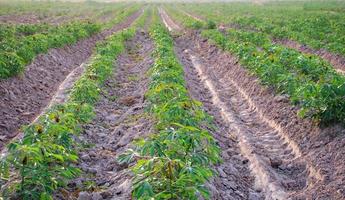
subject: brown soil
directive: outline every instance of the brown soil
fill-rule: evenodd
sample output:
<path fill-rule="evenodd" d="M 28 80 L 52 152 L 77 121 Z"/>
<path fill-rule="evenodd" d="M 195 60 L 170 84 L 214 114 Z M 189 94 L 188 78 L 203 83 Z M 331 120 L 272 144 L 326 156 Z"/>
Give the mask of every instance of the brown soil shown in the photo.
<path fill-rule="evenodd" d="M 208 185 L 212 193 L 212 199 L 222 199 L 226 200 L 235 199 L 264 199 L 259 188 L 255 188 L 254 183 L 254 178 L 250 173 L 248 159 L 247 159 L 240 155 L 240 150 L 238 146 L 236 137 L 231 129 L 222 118 L 219 109 L 213 105 L 212 99 L 212 95 L 203 84 L 197 71 L 194 69 L 192 61 L 189 59 L 189 55 L 186 53 L 186 49 L 190 49 L 193 43 L 186 37 L 180 37 L 175 40 L 176 51 L 184 68 L 187 85 L 188 90 L 192 98 L 202 102 L 207 113 L 214 117 L 214 121 L 216 125 L 216 131 L 212 130 L 209 130 L 213 135 L 221 149 L 223 162 L 220 165 L 216 166 L 216 170 L 219 176 L 214 178 Z"/>
<path fill-rule="evenodd" d="M 57 25 L 71 21 L 78 20 L 85 20 L 89 18 L 85 13 L 78 15 L 73 15 L 53 16 L 55 15 L 49 16 L 45 16 L 41 15 L 41 16 L 34 13 L 29 13 L 27 14 L 22 14 L 14 15 L 16 14 L 4 15 L 0 16 L 0 24 L 32 24 L 47 23 L 53 25 Z"/>
<path fill-rule="evenodd" d="M 311 48 L 306 45 L 298 44 L 300 43 L 291 40 L 285 39 L 287 40 L 277 40 L 276 38 L 275 42 L 281 44 L 290 48 L 292 48 L 304 53 L 309 54 L 314 54 L 319 56 L 333 65 L 335 69 L 336 69 L 341 73 L 345 74 L 345 57 L 331 53 L 324 49 L 316 50 Z"/>
<path fill-rule="evenodd" d="M 181 44 L 185 44 L 184 49 L 191 49 L 206 67 L 205 72 L 215 87 L 220 99 L 234 116 L 234 122 L 228 126 L 234 128 L 238 126 L 240 146 L 244 144 L 249 145 L 250 149 L 249 156 L 256 155 L 262 161 L 266 171 L 270 177 L 268 183 L 274 182 L 286 193 L 288 198 L 299 199 L 345 199 L 345 175 L 344 171 L 345 163 L 345 143 L 344 128 L 337 125 L 322 128 L 307 119 L 301 119 L 297 117 L 297 108 L 290 105 L 288 99 L 283 96 L 275 96 L 273 90 L 262 86 L 256 78 L 243 67 L 239 65 L 237 60 L 229 54 L 221 51 L 194 33 L 188 35 Z"/>
<path fill-rule="evenodd" d="M 196 85 L 207 87 L 206 91 L 199 91 L 196 95 L 206 106 L 210 104 L 218 109 L 219 113 L 213 113 L 216 119 L 223 119 L 224 123 L 220 127 L 229 127 L 230 133 L 235 133 L 241 153 L 249 160 L 249 167 L 256 180 L 256 190 L 263 189 L 262 194 L 267 199 L 345 199 L 345 153 L 345 130 L 343 126 L 337 125 L 322 127 L 308 119 L 301 119 L 297 117 L 298 108 L 290 105 L 287 96 L 275 95 L 273 89 L 260 84 L 259 80 L 238 63 L 237 59 L 228 53 L 222 51 L 204 39 L 196 32 L 190 32 L 175 40 L 182 62 L 185 66 L 187 75 L 193 76 L 193 67 L 197 72 L 196 76 L 199 80 Z M 261 198 L 257 196 L 253 199 Z"/>
<path fill-rule="evenodd" d="M 193 13 L 189 13 L 183 10 L 181 10 L 179 11 L 186 15 L 192 18 L 197 21 L 204 21 L 206 20 L 202 17 Z"/>
<path fill-rule="evenodd" d="M 25 14 L 15 15 L 16 14 L 4 15 L 0 16 L 0 23 L 9 23 L 26 24 L 35 24 L 43 22 L 43 18 L 42 18 L 37 15 L 33 13 L 27 13 L 29 14 Z"/>
<path fill-rule="evenodd" d="M 182 30 L 180 26 L 176 23 L 173 22 L 173 21 L 168 15 L 164 9 L 160 8 L 159 9 L 159 13 L 163 22 L 165 25 L 169 30 L 170 31 L 180 31 Z"/>
<path fill-rule="evenodd" d="M 91 55 L 96 43 L 113 33 L 129 26 L 141 13 L 141 11 L 139 11 L 121 23 L 108 30 L 106 30 L 89 38 L 79 41 L 73 45 L 68 45 L 62 48 L 49 50 L 48 54 L 39 55 L 31 64 L 27 66 L 24 73 L 19 76 L 0 81 L 0 149 L 12 138 L 17 135 L 21 126 L 29 123 L 47 106 L 54 95 L 55 92 L 68 74 L 87 60 Z"/>
<path fill-rule="evenodd" d="M 135 139 L 146 135 L 152 132 L 153 122 L 150 117 L 144 110 L 148 103 L 144 100 L 144 95 L 147 89 L 149 80 L 146 75 L 146 71 L 152 66 L 153 62 L 151 55 L 153 48 L 153 44 L 150 40 L 148 34 L 139 31 L 136 36 L 127 43 L 127 50 L 117 60 L 113 75 L 106 82 L 103 89 L 102 96 L 95 109 L 96 116 L 92 123 L 84 126 L 85 132 L 80 136 L 81 143 L 90 143 L 92 148 L 81 150 L 80 157 L 79 166 L 86 174 L 69 184 L 70 188 L 59 194 L 57 199 L 81 199 L 85 200 L 90 199 L 130 199 L 131 193 L 131 176 L 127 165 L 119 165 L 116 160 L 116 157 L 130 147 L 130 143 Z M 129 104 L 123 105 L 124 99 L 130 99 Z M 92 183 L 93 187 L 87 188 L 86 183 Z M 60 196 L 64 194 L 67 196 Z"/>

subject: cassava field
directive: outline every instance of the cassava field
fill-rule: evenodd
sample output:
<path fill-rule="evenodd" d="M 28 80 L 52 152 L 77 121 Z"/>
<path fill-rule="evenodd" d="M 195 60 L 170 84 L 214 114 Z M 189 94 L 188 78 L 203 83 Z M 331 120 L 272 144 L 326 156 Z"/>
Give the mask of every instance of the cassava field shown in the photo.
<path fill-rule="evenodd" d="M 100 200 L 104 199 L 125 200 L 194 200 L 345 200 L 345 1 L 279 1 L 259 0 L 210 2 L 154 1 L 20 1 L 0 0 L 0 200 L 52 200 Z"/>

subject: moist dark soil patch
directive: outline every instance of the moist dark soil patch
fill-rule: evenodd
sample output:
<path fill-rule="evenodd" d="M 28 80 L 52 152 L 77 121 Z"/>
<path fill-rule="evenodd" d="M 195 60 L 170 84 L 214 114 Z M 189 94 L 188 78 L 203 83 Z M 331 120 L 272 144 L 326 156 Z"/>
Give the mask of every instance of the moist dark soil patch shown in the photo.
<path fill-rule="evenodd" d="M 4 80 L 0 80 L 0 149 L 12 138 L 17 135 L 21 126 L 30 123 L 48 104 L 58 87 L 68 74 L 75 68 L 79 66 L 86 61 L 91 56 L 96 43 L 113 33 L 129 26 L 141 13 L 141 11 L 139 11 L 134 14 L 119 24 L 110 29 L 104 31 L 89 38 L 79 41 L 73 45 L 68 45 L 62 48 L 49 50 L 47 54 L 42 54 L 35 58 L 35 59 L 30 65 L 26 66 L 25 72 L 21 75 Z"/>
<path fill-rule="evenodd" d="M 297 117 L 297 108 L 291 105 L 286 97 L 275 94 L 271 88 L 262 86 L 257 78 L 252 75 L 243 67 L 238 64 L 238 60 L 229 54 L 219 50 L 216 46 L 212 45 L 206 40 L 200 37 L 197 33 L 193 32 L 188 34 L 186 37 L 195 42 L 195 46 L 198 54 L 210 63 L 217 63 L 218 69 L 217 74 L 222 74 L 236 83 L 248 95 L 262 115 L 273 121 L 281 127 L 283 132 L 287 134 L 291 140 L 297 144 L 301 151 L 302 155 L 310 165 L 314 167 L 321 176 L 321 179 L 299 192 L 291 194 L 291 198 L 302 199 L 345 199 L 345 131 L 343 127 L 339 125 L 334 125 L 327 127 L 320 127 L 308 119 L 301 119 Z"/>
<path fill-rule="evenodd" d="M 138 32 L 136 36 L 127 43 L 127 48 L 126 52 L 119 56 L 115 65 L 114 73 L 106 82 L 102 90 L 102 96 L 95 109 L 96 113 L 95 119 L 89 124 L 84 126 L 85 131 L 81 134 L 80 143 L 89 143 L 92 148 L 83 149 L 80 154 L 79 166 L 85 174 L 68 185 L 71 187 L 58 195 L 58 199 L 76 199 L 79 195 L 79 199 L 121 199 L 126 200 L 131 199 L 131 175 L 127 165 L 119 165 L 116 161 L 117 156 L 129 148 L 131 142 L 135 139 L 146 135 L 152 132 L 153 122 L 150 116 L 144 110 L 148 102 L 145 101 L 144 95 L 147 90 L 149 80 L 146 74 L 147 70 L 154 64 L 151 55 L 153 48 L 153 43 L 149 40 L 149 35 L 143 32 Z M 66 196 L 60 195 L 65 194 Z"/>

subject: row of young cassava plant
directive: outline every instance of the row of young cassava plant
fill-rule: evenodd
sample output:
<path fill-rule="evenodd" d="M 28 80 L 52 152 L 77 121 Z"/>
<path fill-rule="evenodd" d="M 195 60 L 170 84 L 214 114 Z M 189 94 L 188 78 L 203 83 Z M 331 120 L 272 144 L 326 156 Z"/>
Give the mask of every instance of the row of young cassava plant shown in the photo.
<path fill-rule="evenodd" d="M 0 169 L 1 197 L 5 198 L 14 197 L 21 199 L 52 199 L 52 193 L 60 187 L 64 187 L 70 180 L 78 176 L 81 172 L 75 165 L 78 160 L 78 151 L 81 147 L 75 140 L 82 131 L 82 125 L 89 122 L 94 117 L 93 107 L 100 97 L 100 88 L 104 82 L 112 72 L 115 58 L 125 49 L 124 42 L 135 35 L 137 27 L 142 26 L 144 21 L 141 17 L 128 29 L 116 33 L 109 37 L 103 42 L 98 44 L 93 57 L 87 67 L 86 71 L 76 83 L 72 89 L 67 102 L 53 107 L 48 112 L 41 116 L 37 122 L 28 126 L 23 129 L 24 136 L 21 140 L 12 142 L 7 146 L 8 150 L 7 154 L 1 158 L 0 165 Z"/>
<path fill-rule="evenodd" d="M 184 74 L 183 69 L 176 57 L 174 51 L 173 40 L 166 28 L 160 22 L 156 12 L 150 31 L 150 33 L 155 45 L 155 49 L 153 54 L 155 61 L 149 73 L 150 79 L 149 89 L 146 94 L 146 98 L 150 104 L 148 110 L 155 119 L 155 132 L 146 138 L 143 138 L 134 142 L 134 148 L 130 149 L 117 158 L 120 163 L 136 161 L 135 165 L 131 168 L 134 174 L 133 186 L 133 190 L 132 194 L 134 199 L 197 199 L 201 197 L 209 199 L 209 192 L 205 185 L 206 181 L 215 174 L 212 169 L 212 165 L 220 161 L 220 151 L 211 134 L 204 127 L 212 127 L 212 120 L 202 109 L 201 103 L 194 100 L 189 96 L 184 79 Z"/>
<path fill-rule="evenodd" d="M 337 2 L 324 2 L 322 7 L 315 2 L 307 2 L 315 9 L 306 9 L 306 2 L 298 3 L 295 2 L 282 5 L 272 3 L 262 6 L 249 3 L 247 4 L 238 3 L 226 4 L 206 4 L 198 6 L 188 5 L 178 5 L 176 9 L 181 9 L 201 15 L 220 23 L 243 29 L 254 29 L 268 34 L 276 38 L 283 39 L 290 39 L 309 46 L 316 49 L 326 49 L 331 52 L 345 56 L 345 27 L 341 22 L 345 20 L 345 16 L 344 12 L 325 11 L 330 7 L 335 6 Z M 210 10 L 217 10 L 217 12 L 210 12 Z"/>
<path fill-rule="evenodd" d="M 27 64 L 29 64 L 37 55 L 41 53 L 45 53 L 51 48 L 56 48 L 61 47 L 66 44 L 71 44 L 82 38 L 85 38 L 99 31 L 100 30 L 100 26 L 96 24 L 88 23 L 74 23 L 63 26 L 60 26 L 46 33 L 39 33 L 21 38 L 22 39 L 9 38 L 5 41 L 1 42 L 0 51 L 0 78 L 2 79 L 10 77 L 18 74 L 22 72 Z"/>
<path fill-rule="evenodd" d="M 310 117 L 323 123 L 345 122 L 345 103 L 343 100 L 345 96 L 345 77 L 335 71 L 329 63 L 317 56 L 304 54 L 295 50 L 272 42 L 270 36 L 264 33 L 251 31 L 233 29 L 229 29 L 225 32 L 221 32 L 217 30 L 206 29 L 206 22 L 201 35 L 213 42 L 223 49 L 228 51 L 237 56 L 242 64 L 252 72 L 258 76 L 262 83 L 274 87 L 278 93 L 287 94 L 292 102 L 300 107 L 299 115 L 302 117 Z M 184 16 L 181 20 L 190 21 L 186 24 L 191 24 L 194 19 Z"/>
<path fill-rule="evenodd" d="M 274 87 L 278 93 L 287 94 L 292 102 L 300 107 L 299 115 L 303 117 L 310 117 L 323 123 L 330 123 L 345 122 L 345 77 L 334 70 L 331 65 L 318 57 L 313 55 L 307 55 L 286 47 L 272 43 L 265 34 L 252 32 L 239 31 L 231 29 L 225 35 L 216 30 L 203 30 L 202 35 L 208 38 L 224 49 L 238 56 L 242 64 L 247 67 L 250 71 L 256 74 L 263 83 Z"/>
<path fill-rule="evenodd" d="M 0 23 L 0 39 L 1 49 L 6 43 L 6 41 L 13 41 L 23 39 L 23 37 L 33 35 L 38 33 L 49 34 L 56 33 L 58 28 L 63 29 L 65 25 L 66 27 L 72 23 L 85 23 L 86 21 L 95 22 L 99 19 L 98 18 L 104 17 L 104 15 L 108 15 L 112 17 L 112 19 L 104 22 L 103 28 L 109 28 L 119 20 L 117 16 L 127 9 L 128 5 L 119 3 L 109 7 L 95 9 L 94 13 L 89 13 L 92 15 L 86 19 L 80 19 L 76 17 L 70 16 L 70 19 L 61 23 L 57 24 L 52 24 L 44 22 L 45 23 L 29 24 L 23 24 L 3 23 L 5 24 Z M 70 11 L 71 14 L 76 14 L 72 11 Z M 132 5 L 133 8 L 137 7 Z"/>
<path fill-rule="evenodd" d="M 44 21 L 49 23 L 53 22 L 62 22 L 69 19 L 74 18 L 94 17 L 99 14 L 108 10 L 114 10 L 125 5 L 129 5 L 129 2 L 118 2 L 114 3 L 98 2 L 58 2 L 54 1 L 46 2 L 39 2 L 33 1 L 29 2 L 9 1 L 2 1 L 0 9 L 1 21 L 7 23 L 5 22 L 14 23 L 36 23 Z"/>
<path fill-rule="evenodd" d="M 213 29 L 217 28 L 215 22 L 210 20 L 197 20 L 190 16 L 180 10 L 178 10 L 170 5 L 169 7 L 165 7 L 165 10 L 169 12 L 169 16 L 173 18 L 176 21 L 180 23 L 185 27 L 198 30 L 199 29 Z"/>
<path fill-rule="evenodd" d="M 124 19 L 138 10 L 138 6 L 119 12 L 119 15 L 108 23 L 103 24 L 87 22 L 75 22 L 69 23 L 59 26 L 50 27 L 45 31 L 22 37 L 18 38 L 10 36 L 11 32 L 8 32 L 2 33 L 6 39 L 0 41 L 0 79 L 5 79 L 23 72 L 24 68 L 28 64 L 40 53 L 46 53 L 49 49 L 62 47 L 67 44 L 71 44 L 75 43 L 79 40 L 90 36 L 100 31 L 105 28 L 108 28 L 124 20 Z"/>
<path fill-rule="evenodd" d="M 5 41 L 3 40 L 8 40 L 8 38 L 18 38 L 30 35 L 34 35 L 33 34 L 42 32 L 47 30 L 53 25 L 50 25 L 46 23 L 42 23 L 38 24 L 0 24 L 0 42 Z"/>

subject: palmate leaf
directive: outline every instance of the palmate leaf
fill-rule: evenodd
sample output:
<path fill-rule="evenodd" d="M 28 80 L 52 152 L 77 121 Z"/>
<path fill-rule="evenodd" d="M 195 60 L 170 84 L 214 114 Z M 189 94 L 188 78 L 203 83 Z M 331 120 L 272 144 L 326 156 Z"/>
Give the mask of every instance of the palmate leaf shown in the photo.
<path fill-rule="evenodd" d="M 81 170 L 75 167 L 62 167 L 58 170 L 61 171 L 61 176 L 66 177 L 64 178 L 71 179 L 77 177 L 81 172 Z"/>
<path fill-rule="evenodd" d="M 43 200 L 53 200 L 53 197 L 49 194 L 45 192 L 40 194 L 40 198 L 38 199 Z"/>
<path fill-rule="evenodd" d="M 94 102 L 98 98 L 100 85 L 110 73 L 109 73 L 111 65 L 93 65 L 92 60 L 90 65 L 82 78 L 83 82 L 75 85 L 72 91 L 77 95 L 71 97 L 66 104 L 55 106 L 39 119 L 37 123 L 31 125 L 24 129 L 24 138 L 21 140 L 8 146 L 9 152 L 6 157 L 1 159 L 1 177 L 8 177 L 8 168 L 12 167 L 14 171 L 18 173 L 20 182 L 15 182 L 9 186 L 18 193 L 19 199 L 52 199 L 53 192 L 60 186 L 65 186 L 68 180 L 77 176 L 80 174 L 80 170 L 71 166 L 79 159 L 75 151 L 77 145 L 74 139 L 74 135 L 80 133 L 81 125 L 89 121 L 94 115 L 92 106 Z M 110 51 L 101 59 L 102 64 L 109 64 L 121 51 L 121 45 L 117 45 L 124 42 L 123 37 L 114 37 L 111 45 Z M 61 38 L 65 41 L 75 41 L 79 37 L 86 37 L 85 31 L 70 27 L 70 32 L 65 31 L 66 37 L 60 34 Z M 36 49 L 43 48 L 45 43 L 39 44 Z M 90 30 L 88 34 L 92 32 L 92 25 Z M 76 34 L 71 34 L 74 30 Z M 89 104 L 83 103 L 87 101 Z M 59 37 L 54 39 L 61 39 Z"/>
<path fill-rule="evenodd" d="M 143 181 L 143 182 L 137 184 L 134 189 L 133 194 L 133 196 L 137 199 L 149 199 L 153 197 L 154 195 L 153 189 L 151 185 L 147 181 Z"/>
<path fill-rule="evenodd" d="M 1 159 L 0 162 L 0 179 L 3 179 L 0 181 L 8 180 L 10 176 L 10 170 L 9 172 L 10 166 L 9 167 L 10 163 L 6 160 L 8 159 Z"/>
<path fill-rule="evenodd" d="M 117 159 L 117 161 L 121 164 L 129 163 L 133 161 L 135 156 L 135 153 L 133 149 L 129 149 L 127 150 L 122 154 L 119 155 Z"/>
<path fill-rule="evenodd" d="M 155 133 L 143 140 L 136 147 L 140 158 L 132 168 L 135 175 L 134 182 L 133 198 L 146 199 L 152 198 L 159 199 L 196 199 L 201 195 L 207 198 L 207 194 L 206 190 L 199 189 L 212 173 L 207 174 L 206 171 L 194 172 L 187 173 L 183 170 L 187 167 L 198 167 L 205 168 L 209 170 L 212 165 L 212 161 L 218 160 L 216 148 L 211 136 L 206 132 L 200 128 L 202 123 L 206 124 L 210 122 L 206 115 L 201 109 L 202 104 L 191 99 L 187 91 L 185 86 L 183 69 L 175 57 L 173 46 L 173 42 L 168 33 L 161 25 L 154 27 L 150 32 L 155 42 L 156 48 L 154 53 L 155 63 L 150 72 L 152 78 L 149 90 L 146 94 L 147 100 L 151 103 L 149 111 L 154 114 L 156 120 Z M 202 176 L 198 179 L 196 176 Z"/>

